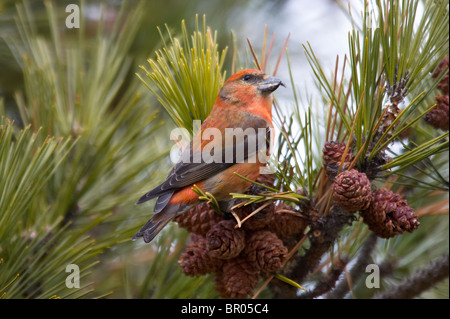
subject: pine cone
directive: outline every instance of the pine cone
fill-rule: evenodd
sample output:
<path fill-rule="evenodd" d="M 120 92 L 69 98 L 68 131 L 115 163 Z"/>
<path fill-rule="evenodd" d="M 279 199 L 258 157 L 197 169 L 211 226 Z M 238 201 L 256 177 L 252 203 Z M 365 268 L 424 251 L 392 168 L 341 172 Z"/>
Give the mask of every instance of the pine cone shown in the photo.
<path fill-rule="evenodd" d="M 437 129 L 441 129 L 445 131 L 449 130 L 449 95 L 443 96 L 439 95 L 435 98 L 437 105 L 427 113 L 424 118 L 426 122 L 432 126 Z"/>
<path fill-rule="evenodd" d="M 414 211 L 411 207 L 407 206 L 399 206 L 396 210 L 392 215 L 391 220 L 393 226 L 396 232 L 401 233 L 405 231 L 411 232 L 418 228 L 420 224 Z"/>
<path fill-rule="evenodd" d="M 197 276 L 204 275 L 208 273 L 213 272 L 221 268 L 222 262 L 221 260 L 211 257 L 208 252 L 207 247 L 207 243 L 204 237 L 196 234 L 191 235 L 192 243 L 187 245 L 184 252 L 180 255 L 179 263 L 184 273 L 189 276 Z"/>
<path fill-rule="evenodd" d="M 449 58 L 448 56 L 443 58 L 443 59 L 438 66 L 433 75 L 434 78 L 437 78 L 442 72 L 446 72 L 446 74 L 442 79 L 438 85 L 438 89 L 445 95 L 449 96 Z"/>
<path fill-rule="evenodd" d="M 265 228 L 271 221 L 271 217 L 274 212 L 275 206 L 272 201 L 269 205 L 250 217 L 242 223 L 242 228 L 250 230 L 256 230 Z M 241 220 L 242 220 L 267 202 L 262 202 L 264 203 L 252 204 L 234 209 L 234 211 Z"/>
<path fill-rule="evenodd" d="M 437 78 L 442 72 L 448 72 L 449 64 L 449 57 L 447 56 L 443 58 L 436 69 L 433 74 L 433 78 Z"/>
<path fill-rule="evenodd" d="M 245 231 L 240 228 L 235 228 L 236 224 L 236 220 L 222 220 L 211 228 L 206 235 L 207 247 L 210 256 L 215 258 L 224 259 L 229 259 L 238 256 L 245 246 Z"/>
<path fill-rule="evenodd" d="M 353 170 L 341 172 L 333 182 L 333 198 L 336 204 L 346 211 L 354 211 L 366 209 L 370 204 L 372 197 L 371 188 L 371 184 L 365 173 L 360 173 L 356 170 L 352 169 Z"/>
<path fill-rule="evenodd" d="M 275 207 L 275 212 L 271 217 L 269 225 L 269 229 L 277 235 L 277 237 L 283 240 L 291 238 L 303 232 L 307 225 L 307 221 L 303 218 L 287 212 L 283 212 L 283 210 L 295 211 L 292 207 L 283 203 L 281 203 Z"/>
<path fill-rule="evenodd" d="M 334 141 L 329 141 L 325 143 L 323 150 L 323 166 L 325 170 L 326 174 L 330 180 L 333 180 L 337 174 L 345 149 L 346 145 L 347 144 L 343 143 Z M 343 162 L 342 170 L 346 170 L 350 165 L 354 158 L 354 154 L 349 149 Z"/>
<path fill-rule="evenodd" d="M 260 230 L 251 233 L 247 240 L 246 246 L 244 250 L 244 254 L 248 261 L 255 269 L 259 269 L 263 272 L 278 272 L 282 267 L 284 259 L 287 253 L 287 249 L 283 244 L 283 243 L 272 231 Z"/>
<path fill-rule="evenodd" d="M 449 74 L 447 73 L 438 84 L 438 89 L 444 94 L 448 96 L 449 94 Z"/>
<path fill-rule="evenodd" d="M 180 227 L 187 229 L 189 232 L 205 236 L 206 234 L 212 226 L 222 220 L 222 217 L 211 208 L 207 202 L 202 202 L 193 208 L 182 214 L 178 216 L 174 219 Z"/>
<path fill-rule="evenodd" d="M 389 238 L 402 233 L 405 231 L 411 232 L 416 229 L 417 229 L 420 224 L 418 221 L 413 209 L 409 207 L 406 200 L 401 199 L 400 195 L 396 194 L 389 190 L 385 189 L 381 189 L 373 192 L 372 201 L 367 210 L 361 211 L 361 215 L 364 221 L 373 232 L 378 236 L 384 238 Z"/>
<path fill-rule="evenodd" d="M 231 297 L 225 286 L 225 284 L 223 278 L 223 271 L 219 271 L 217 272 L 216 272 L 213 280 L 215 287 L 216 291 L 218 291 L 221 298 L 230 299 Z"/>
<path fill-rule="evenodd" d="M 248 261 L 241 257 L 226 260 L 222 269 L 222 273 L 218 272 L 216 275 L 216 290 L 220 293 L 223 298 L 239 298 L 237 299 L 249 298 L 253 293 L 258 284 L 259 278 L 259 272 L 255 269 L 252 266 Z"/>

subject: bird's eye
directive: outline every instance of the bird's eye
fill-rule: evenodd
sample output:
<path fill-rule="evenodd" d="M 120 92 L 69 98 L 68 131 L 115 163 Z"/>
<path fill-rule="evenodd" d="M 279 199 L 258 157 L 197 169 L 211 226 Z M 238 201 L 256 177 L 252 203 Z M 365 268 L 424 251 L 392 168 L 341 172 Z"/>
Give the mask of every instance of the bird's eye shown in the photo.
<path fill-rule="evenodd" d="M 249 81 L 254 77 L 252 75 L 248 74 L 246 75 L 242 78 L 244 81 Z"/>

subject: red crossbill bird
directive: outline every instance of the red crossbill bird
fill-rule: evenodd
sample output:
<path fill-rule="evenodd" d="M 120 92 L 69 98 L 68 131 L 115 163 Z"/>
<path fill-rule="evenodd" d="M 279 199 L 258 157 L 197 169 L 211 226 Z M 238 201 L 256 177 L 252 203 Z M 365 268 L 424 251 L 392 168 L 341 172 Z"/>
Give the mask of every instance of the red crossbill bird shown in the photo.
<path fill-rule="evenodd" d="M 209 192 L 219 201 L 225 201 L 231 199 L 230 193 L 243 193 L 251 187 L 252 183 L 245 180 L 235 174 L 235 172 L 251 180 L 256 180 L 261 173 L 261 167 L 267 164 L 260 157 L 258 152 L 267 145 L 268 134 L 273 127 L 271 109 L 273 100 L 271 95 L 280 85 L 285 86 L 282 81 L 259 70 L 249 69 L 237 72 L 228 79 L 220 90 L 210 114 L 205 120 L 182 155 L 182 160 L 175 165 L 164 182 L 144 195 L 138 200 L 137 205 L 157 197 L 153 217 L 134 235 L 133 240 L 142 237 L 147 244 L 173 219 L 198 204 L 198 194 L 192 190 L 194 184 L 205 193 Z M 236 132 L 240 130 L 244 137 L 239 139 Z M 264 131 L 264 136 L 258 140 L 258 133 Z"/>

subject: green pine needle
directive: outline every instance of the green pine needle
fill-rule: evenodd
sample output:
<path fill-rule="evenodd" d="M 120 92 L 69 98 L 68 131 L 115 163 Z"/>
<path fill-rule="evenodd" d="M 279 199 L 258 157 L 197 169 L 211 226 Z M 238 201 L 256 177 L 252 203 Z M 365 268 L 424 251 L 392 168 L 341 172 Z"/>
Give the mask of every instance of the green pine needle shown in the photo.
<path fill-rule="evenodd" d="M 163 48 L 155 52 L 156 58 L 148 60 L 149 70 L 143 66 L 139 67 L 145 72 L 147 80 L 137 73 L 139 78 L 158 100 L 175 123 L 179 126 L 187 129 L 192 134 L 194 129 L 192 120 L 204 120 L 211 111 L 218 93 L 223 84 L 227 74 L 223 69 L 227 48 L 220 51 L 217 42 L 217 35 L 212 33 L 206 23 L 206 19 L 204 15 L 202 28 L 199 27 L 198 16 L 196 16 L 194 32 L 190 35 L 183 20 L 181 24 L 181 38 L 174 37 L 166 24 L 166 31 L 170 41 L 166 42 L 164 36 L 159 28 L 157 28 L 164 43 Z"/>
<path fill-rule="evenodd" d="M 300 285 L 294 281 L 286 277 L 276 273 L 275 272 L 274 277 L 292 286 L 302 290 L 307 290 L 304 288 Z"/>

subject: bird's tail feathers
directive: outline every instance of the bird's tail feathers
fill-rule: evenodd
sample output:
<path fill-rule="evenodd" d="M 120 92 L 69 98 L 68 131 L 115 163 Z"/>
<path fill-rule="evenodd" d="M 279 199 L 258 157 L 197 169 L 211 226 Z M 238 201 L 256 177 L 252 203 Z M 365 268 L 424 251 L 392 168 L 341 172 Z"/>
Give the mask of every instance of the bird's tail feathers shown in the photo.
<path fill-rule="evenodd" d="M 144 242 L 148 243 L 152 241 L 159 232 L 171 221 L 177 216 L 185 211 L 180 205 L 174 205 L 168 204 L 162 211 L 158 213 L 153 215 L 151 219 L 133 236 L 132 240 L 135 240 L 141 237 L 143 238 Z"/>

